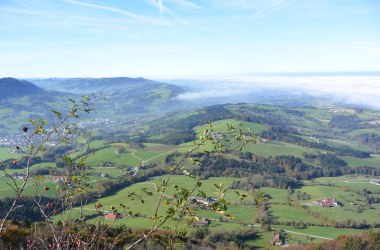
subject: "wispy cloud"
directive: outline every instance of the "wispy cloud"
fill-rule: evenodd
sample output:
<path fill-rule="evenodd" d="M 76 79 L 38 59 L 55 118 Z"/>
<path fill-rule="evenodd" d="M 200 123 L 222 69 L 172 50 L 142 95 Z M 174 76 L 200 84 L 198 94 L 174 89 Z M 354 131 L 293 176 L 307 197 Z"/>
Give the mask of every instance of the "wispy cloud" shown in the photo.
<path fill-rule="evenodd" d="M 247 18 L 249 19 L 246 20 L 257 20 L 262 18 L 266 16 L 271 13 L 275 12 L 297 1 L 295 0 L 280 0 L 276 2 L 268 7 L 261 9 L 254 14 Z"/>
<path fill-rule="evenodd" d="M 264 93 L 271 93 L 278 90 L 284 94 L 289 93 L 298 93 L 310 95 L 319 98 L 328 98 L 332 100 L 349 104 L 363 105 L 374 108 L 380 108 L 380 104 L 378 101 L 380 98 L 380 77 L 378 73 L 377 76 L 322 76 L 300 77 L 246 77 L 217 80 L 194 80 L 190 81 L 199 89 L 195 91 L 189 91 L 178 96 L 178 99 L 190 101 L 201 101 L 206 99 L 219 98 L 230 98 L 230 100 L 238 102 L 245 101 L 250 101 L 256 95 L 260 96 Z"/>
<path fill-rule="evenodd" d="M 58 17 L 47 13 L 38 12 L 30 10 L 24 9 L 10 8 L 0 7 L 0 11 L 3 11 L 15 13 L 25 14 L 39 16 L 53 18 Z"/>
<path fill-rule="evenodd" d="M 75 0 L 62 0 L 65 2 L 70 4 L 74 4 L 79 6 L 91 8 L 96 9 L 103 10 L 111 12 L 116 13 L 127 16 L 133 18 L 143 20 L 148 20 L 148 18 L 144 16 L 130 12 L 126 11 L 125 10 L 113 7 L 102 5 L 86 2 L 79 1 Z"/>
<path fill-rule="evenodd" d="M 188 25 L 187 21 L 182 18 L 178 15 L 171 9 L 164 4 L 163 0 L 148 0 L 148 3 L 158 8 L 161 16 L 165 13 L 167 13 L 170 15 L 171 15 L 181 22 L 182 24 L 187 25 Z"/>
<path fill-rule="evenodd" d="M 157 0 L 157 4 L 159 8 L 160 13 L 162 16 L 164 9 L 163 1 L 161 0 Z"/>
<path fill-rule="evenodd" d="M 203 7 L 194 3 L 190 1 L 184 0 L 168 0 L 168 2 L 171 2 L 185 8 L 196 9 L 204 9 Z"/>

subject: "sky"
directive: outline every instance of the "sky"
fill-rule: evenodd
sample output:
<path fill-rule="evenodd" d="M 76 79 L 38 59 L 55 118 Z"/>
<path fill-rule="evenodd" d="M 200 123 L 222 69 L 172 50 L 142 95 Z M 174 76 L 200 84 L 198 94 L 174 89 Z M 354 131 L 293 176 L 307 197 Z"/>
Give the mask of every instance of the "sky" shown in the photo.
<path fill-rule="evenodd" d="M 102 77 L 125 76 L 166 78 L 210 76 L 239 76 L 257 73 L 282 72 L 337 72 L 360 71 L 380 71 L 380 0 L 375 0 L 0 0 L 0 78 L 9 76 L 21 78 L 43 77 Z"/>

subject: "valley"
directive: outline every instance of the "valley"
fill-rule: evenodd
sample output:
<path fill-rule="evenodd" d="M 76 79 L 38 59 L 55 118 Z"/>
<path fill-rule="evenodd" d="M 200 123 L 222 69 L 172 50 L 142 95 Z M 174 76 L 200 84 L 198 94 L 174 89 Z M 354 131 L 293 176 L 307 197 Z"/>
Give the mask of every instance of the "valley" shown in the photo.
<path fill-rule="evenodd" d="M 59 192 L 59 185 L 68 185 L 69 180 L 64 177 L 69 166 L 63 158 L 68 157 L 77 163 L 85 156 L 86 170 L 73 172 L 73 177 L 78 176 L 85 183 L 89 198 L 86 206 L 73 208 L 74 217 L 83 217 L 87 223 L 96 223 L 99 217 L 111 212 L 119 214 L 115 220 L 104 220 L 105 224 L 131 228 L 150 229 L 158 201 L 164 196 L 165 202 L 157 211 L 158 220 L 162 220 L 179 193 L 177 186 L 191 190 L 198 179 L 203 183 L 198 189 L 210 199 L 219 199 L 214 186 L 223 183 L 229 217 L 214 211 L 201 199 L 192 205 L 198 219 L 205 223 L 181 222 L 180 226 L 189 237 L 212 242 L 211 238 L 221 232 L 234 232 L 238 230 L 255 230 L 254 237 L 243 240 L 241 244 L 254 249 L 267 248 L 278 249 L 270 243 L 278 231 L 285 235 L 287 245 L 293 245 L 330 240 L 342 234 L 359 234 L 380 229 L 380 186 L 376 185 L 380 171 L 380 114 L 377 110 L 313 100 L 299 105 L 287 104 L 218 104 L 202 107 L 180 104 L 172 98 L 182 90 L 178 87 L 156 83 L 153 88 L 150 81 L 142 81 L 139 88 L 144 89 L 132 99 L 125 93 L 135 93 L 135 89 L 114 89 L 109 91 L 111 101 L 97 104 L 95 113 L 76 122 L 85 131 L 92 131 L 91 135 L 85 134 L 72 138 L 69 145 L 57 147 L 42 157 L 34 160 L 30 169 L 31 177 L 23 194 L 24 198 L 40 196 L 52 201 Z M 17 152 L 16 147 L 25 147 L 25 137 L 20 128 L 28 125 L 27 120 L 49 113 L 50 107 L 41 113 L 30 97 L 22 96 L 0 104 L 1 131 L 0 144 L 0 160 L 3 164 L 0 175 L 0 196 L 2 200 L 14 196 L 15 192 L 9 185 L 7 176 L 12 176 L 16 183 L 21 183 L 25 172 L 23 163 L 11 164 L 25 155 Z M 81 87 L 98 92 L 102 87 L 90 89 L 79 79 L 63 80 L 57 85 L 51 80 L 34 82 L 58 93 L 68 83 L 73 93 L 81 92 Z M 248 130 L 255 134 L 255 140 L 240 150 L 226 150 L 239 144 L 224 135 L 230 126 L 246 135 Z M 191 153 L 191 161 L 186 155 L 202 135 L 209 135 L 214 140 L 222 144 L 223 154 L 218 157 L 216 146 L 208 141 Z M 43 105 L 62 108 L 66 95 L 58 94 Z M 165 230 L 173 230 L 178 225 L 172 217 L 163 224 Z M 189 176 L 180 171 L 171 172 L 169 168 L 178 163 L 189 172 Z M 14 218 L 22 218 L 31 213 L 26 210 L 15 212 Z M 169 178 L 165 191 L 159 191 L 160 183 Z M 322 203 L 317 200 L 333 199 L 336 204 Z M 246 194 L 246 198 L 241 200 L 235 191 Z M 55 215 L 53 220 L 59 220 L 63 215 Z M 42 220 L 37 215 L 29 220 Z M 119 79 L 113 85 L 107 82 L 109 86 L 117 86 Z M 55 116 L 48 114 L 45 118 L 50 119 Z M 194 193 L 191 199 L 199 196 Z"/>

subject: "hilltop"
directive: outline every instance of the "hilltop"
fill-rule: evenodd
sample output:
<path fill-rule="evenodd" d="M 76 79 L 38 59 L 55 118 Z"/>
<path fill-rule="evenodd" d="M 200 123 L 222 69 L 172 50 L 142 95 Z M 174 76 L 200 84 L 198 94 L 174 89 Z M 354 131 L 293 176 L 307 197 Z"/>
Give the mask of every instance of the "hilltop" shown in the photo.
<path fill-rule="evenodd" d="M 124 118 L 127 116 L 132 116 L 150 113 L 163 112 L 180 108 L 183 104 L 175 100 L 176 96 L 184 91 L 181 87 L 163 83 L 143 78 L 139 78 L 117 77 L 118 78 L 64 78 L 32 79 L 29 81 L 12 78 L 4 78 L 0 80 L 0 119 L 2 119 L 2 123 L 0 127 L 0 134 L 14 134 L 23 123 L 31 119 L 38 119 L 44 117 L 51 117 L 51 110 L 57 110 L 64 111 L 67 106 L 69 98 L 74 99 L 79 99 L 83 95 L 89 95 L 93 93 L 98 96 L 102 96 L 109 100 L 98 105 L 96 109 L 101 111 L 88 118 Z"/>
<path fill-rule="evenodd" d="M 32 83 L 25 80 L 20 80 L 13 78 L 10 77 L 6 78 L 1 78 L 0 81 L 0 99 L 4 99 L 12 97 L 19 97 L 29 95 L 42 94 L 43 90 Z"/>
<path fill-rule="evenodd" d="M 200 189 L 215 199 L 213 191 L 216 183 L 224 183 L 227 200 L 232 202 L 228 209 L 235 219 L 227 220 L 217 213 L 212 213 L 207 207 L 197 206 L 197 212 L 206 224 L 201 228 L 189 227 L 189 239 L 200 230 L 206 230 L 201 239 L 208 244 L 219 244 L 214 235 L 223 230 L 228 234 L 244 235 L 243 230 L 253 230 L 249 237 L 239 241 L 240 246 L 268 249 L 273 243 L 274 234 L 280 231 L 289 245 L 330 240 L 344 234 L 365 232 L 372 227 L 380 228 L 380 221 L 377 216 L 380 206 L 380 195 L 378 187 L 372 183 L 379 172 L 380 157 L 379 132 L 380 113 L 374 110 L 341 106 L 322 105 L 318 107 L 308 106 L 293 107 L 276 105 L 250 104 L 241 103 L 210 106 L 185 112 L 179 111 L 164 115 L 151 113 L 128 119 L 112 117 L 109 111 L 104 112 L 111 118 L 81 124 L 84 130 L 94 130 L 89 149 L 91 153 L 87 158 L 89 184 L 96 191 L 95 202 L 106 208 L 119 205 L 119 201 L 126 201 L 130 210 L 138 213 L 128 216 L 121 215 L 112 222 L 115 226 L 122 225 L 132 228 L 150 228 L 152 211 L 157 201 L 155 195 L 144 197 L 144 203 L 130 201 L 130 193 L 140 194 L 142 188 L 147 193 L 156 194 L 156 188 L 167 176 L 169 167 L 180 161 L 184 154 L 194 146 L 194 142 L 209 127 L 204 125 L 206 121 L 212 121 L 213 135 L 222 145 L 231 139 L 220 135 L 226 132 L 226 124 L 237 128 L 248 129 L 260 137 L 258 144 L 251 144 L 241 150 L 233 150 L 218 158 L 213 157 L 213 145 L 204 144 L 204 150 L 191 154 L 200 164 L 183 163 L 190 173 L 203 179 Z M 69 147 L 58 147 L 32 166 L 31 174 L 45 177 L 46 192 L 53 197 L 57 186 L 56 180 L 67 167 L 61 157 L 68 155 L 75 161 L 87 153 L 86 138 L 79 138 Z M 185 176 L 175 175 L 170 178 L 170 187 L 181 186 L 189 188 L 194 181 Z M 2 161 L 19 157 L 11 151 L 17 144 L 12 144 L 2 149 Z M 97 217 L 92 203 L 85 206 L 87 222 L 94 223 Z M 266 196 L 266 204 L 260 208 L 256 207 L 255 198 L 261 191 Z M 13 191 L 7 187 L 5 182 L 0 182 L 2 198 L 9 197 Z M 335 200 L 337 205 L 316 205 L 316 202 L 324 199 Z M 11 166 L 6 170 L 15 176 L 24 171 Z M 244 192 L 249 196 L 241 202 L 234 191 Z M 24 194 L 31 197 L 35 192 L 29 188 Z M 165 191 L 166 197 L 173 197 L 171 188 Z M 26 210 L 18 213 L 19 218 L 27 217 Z M 272 229 L 264 226 L 270 224 Z M 167 225 L 173 225 L 170 220 Z M 223 237 L 228 242 L 230 238 Z"/>
<path fill-rule="evenodd" d="M 110 78 L 59 78 L 37 79 L 32 79 L 31 81 L 38 86 L 42 88 L 55 90 L 56 91 L 74 93 L 80 94 L 85 93 L 93 93 L 106 91 L 106 92 L 122 90 L 127 90 L 135 93 L 136 90 L 146 90 L 154 88 L 161 87 L 167 88 L 173 91 L 179 91 L 182 89 L 180 87 L 151 80 L 139 77 L 140 78 L 122 77 L 112 77 Z"/>

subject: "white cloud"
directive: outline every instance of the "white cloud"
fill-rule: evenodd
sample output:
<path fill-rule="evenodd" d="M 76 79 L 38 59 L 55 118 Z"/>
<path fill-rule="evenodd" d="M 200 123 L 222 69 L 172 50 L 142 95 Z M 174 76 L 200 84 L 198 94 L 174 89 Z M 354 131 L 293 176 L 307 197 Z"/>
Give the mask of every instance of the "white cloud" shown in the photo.
<path fill-rule="evenodd" d="M 55 18 L 56 16 L 46 13 L 38 12 L 25 9 L 8 8 L 0 7 L 0 11 L 12 12 L 15 13 L 26 14 L 40 16 L 52 18 Z"/>
<path fill-rule="evenodd" d="M 228 0 L 205 0 L 212 6 L 218 8 L 242 9 L 247 10 L 247 9 L 251 10 L 254 9 L 256 10 L 261 9 L 273 4 L 273 3 L 279 1 L 277 0 L 232 0 L 234 1 Z"/>
<path fill-rule="evenodd" d="M 147 0 L 149 4 L 150 4 L 158 8 L 161 16 L 165 13 L 167 13 L 175 18 L 181 22 L 182 24 L 187 25 L 188 23 L 182 18 L 178 15 L 171 9 L 164 5 L 163 0 Z"/>
<path fill-rule="evenodd" d="M 375 108 L 380 108 L 380 76 L 313 76 L 311 77 L 245 77 L 223 80 L 203 80 L 204 84 L 201 84 L 202 79 L 197 86 L 201 86 L 201 90 L 188 92 L 178 96 L 178 99 L 192 101 L 200 100 L 205 98 L 222 97 L 234 97 L 238 100 L 239 96 L 251 93 L 252 95 L 259 90 L 269 92 L 274 90 L 279 91 L 284 91 L 284 93 L 295 92 L 306 94 L 319 98 L 328 98 L 333 100 L 350 104 L 355 104 L 364 105 Z"/>
<path fill-rule="evenodd" d="M 167 1 L 178 5 L 185 8 L 198 9 L 205 9 L 199 5 L 196 4 L 190 1 L 184 0 L 167 0 Z"/>
<path fill-rule="evenodd" d="M 294 3 L 297 0 L 280 0 L 267 7 L 261 9 L 254 14 L 249 17 L 248 16 L 248 20 L 257 20 L 262 18 L 273 12 L 279 11 L 281 9 L 289 5 Z"/>
<path fill-rule="evenodd" d="M 146 20 L 147 18 L 144 16 L 140 15 L 130 12 L 117 8 L 103 5 L 96 4 L 74 0 L 62 0 L 65 2 L 71 4 L 79 5 L 79 6 L 103 10 L 120 14 L 133 18 L 142 20 Z"/>

